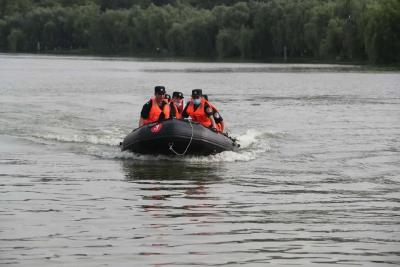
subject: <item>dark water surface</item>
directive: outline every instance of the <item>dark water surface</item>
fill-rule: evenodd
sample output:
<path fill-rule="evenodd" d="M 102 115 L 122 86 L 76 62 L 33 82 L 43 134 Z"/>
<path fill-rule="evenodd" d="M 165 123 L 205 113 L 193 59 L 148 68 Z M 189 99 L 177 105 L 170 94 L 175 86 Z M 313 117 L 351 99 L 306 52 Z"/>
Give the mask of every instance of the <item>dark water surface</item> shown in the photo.
<path fill-rule="evenodd" d="M 290 266 L 399 266 L 400 259 L 400 73 L 370 71 L 353 66 L 162 62 L 93 58 L 0 55 L 0 266 Z M 137 123 L 141 107 L 158 84 L 165 85 L 169 91 L 182 90 L 187 96 L 193 88 L 202 88 L 219 108 L 232 134 L 239 138 L 242 148 L 238 153 L 228 152 L 208 157 L 174 158 L 141 156 L 120 152 L 117 144 Z"/>

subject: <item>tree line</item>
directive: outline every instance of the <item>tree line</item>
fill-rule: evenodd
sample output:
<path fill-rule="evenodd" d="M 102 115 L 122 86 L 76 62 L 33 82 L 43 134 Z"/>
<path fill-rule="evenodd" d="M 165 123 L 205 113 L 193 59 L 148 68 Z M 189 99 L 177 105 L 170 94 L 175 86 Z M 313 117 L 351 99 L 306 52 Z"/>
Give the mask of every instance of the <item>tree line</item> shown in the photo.
<path fill-rule="evenodd" d="M 247 60 L 257 60 L 280 59 L 286 54 L 288 58 L 342 61 L 368 61 L 374 64 L 395 64 L 400 62 L 400 0 L 256 0 L 246 1 L 224 0 L 0 0 L 0 52 L 30 52 L 73 51 L 86 53 L 109 54 L 152 55 L 158 54 L 172 56 L 219 58 L 239 58 Z"/>

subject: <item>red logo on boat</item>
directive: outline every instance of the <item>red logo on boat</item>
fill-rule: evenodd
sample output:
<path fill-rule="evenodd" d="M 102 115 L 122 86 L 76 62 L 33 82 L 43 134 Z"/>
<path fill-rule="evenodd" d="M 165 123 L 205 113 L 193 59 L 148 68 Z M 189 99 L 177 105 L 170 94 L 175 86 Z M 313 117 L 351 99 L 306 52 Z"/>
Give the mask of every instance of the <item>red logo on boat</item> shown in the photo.
<path fill-rule="evenodd" d="M 160 123 L 155 125 L 151 128 L 151 132 L 153 133 L 157 133 L 161 130 L 162 126 L 162 124 Z"/>

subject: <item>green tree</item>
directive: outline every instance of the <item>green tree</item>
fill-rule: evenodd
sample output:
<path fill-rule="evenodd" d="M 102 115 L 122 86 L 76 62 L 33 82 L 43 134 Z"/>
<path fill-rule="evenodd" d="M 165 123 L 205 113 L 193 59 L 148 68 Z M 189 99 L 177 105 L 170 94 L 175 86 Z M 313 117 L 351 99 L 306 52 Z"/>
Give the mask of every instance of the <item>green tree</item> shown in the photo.
<path fill-rule="evenodd" d="M 316 5 L 310 10 L 309 19 L 304 25 L 304 29 L 305 35 L 304 34 L 305 42 L 305 48 L 309 51 L 311 55 L 317 58 L 322 56 L 320 52 L 321 52 L 321 41 L 326 38 L 326 33 L 328 25 L 330 20 L 333 16 L 334 12 L 334 7 L 333 3 L 329 3 L 325 4 L 320 4 Z"/>
<path fill-rule="evenodd" d="M 81 48 L 90 48 L 91 42 L 91 37 L 92 35 L 91 30 L 95 29 L 95 22 L 99 20 L 98 6 L 91 4 L 90 5 L 80 6 L 75 8 L 73 13 L 71 14 L 72 20 L 72 42 L 74 47 Z"/>
<path fill-rule="evenodd" d="M 108 10 L 101 15 L 96 20 L 92 25 L 90 33 L 90 46 L 94 48 L 95 50 L 103 52 L 120 51 L 120 52 L 127 49 L 129 41 L 128 35 L 126 33 L 128 27 L 127 26 L 129 12 L 126 10 Z"/>
<path fill-rule="evenodd" d="M 169 31 L 167 32 L 166 37 L 167 45 L 168 49 L 173 55 L 177 55 L 180 56 L 185 55 L 185 31 L 183 25 L 179 23 L 174 23 Z"/>
<path fill-rule="evenodd" d="M 365 46 L 369 61 L 373 63 L 387 63 L 400 62 L 400 2 L 396 0 L 383 0 L 378 2 L 374 2 L 367 7 L 365 23 Z"/>
<path fill-rule="evenodd" d="M 215 55 L 216 47 L 216 35 L 218 30 L 215 19 L 209 11 L 201 11 L 198 16 L 194 17 L 190 19 L 184 23 L 184 28 L 186 37 L 185 44 L 185 54 L 188 55 L 193 56 L 210 57 Z"/>
<path fill-rule="evenodd" d="M 30 0 L 1 0 L 0 3 L 0 17 L 3 17 L 8 15 L 12 15 L 16 13 L 25 13 L 30 9 L 32 5 L 32 1 Z"/>
<path fill-rule="evenodd" d="M 242 2 L 240 2 L 231 7 L 227 8 L 225 12 L 222 13 L 222 28 L 240 29 L 242 27 L 240 26 L 245 26 L 248 24 L 249 20 L 249 9 L 246 3 Z"/>
<path fill-rule="evenodd" d="M 7 28 L 7 22 L 5 20 L 1 19 L 0 20 L 0 51 L 3 50 L 5 50 L 7 46 L 7 36 L 8 36 L 6 32 Z"/>
<path fill-rule="evenodd" d="M 326 58 L 334 58 L 341 59 L 342 55 L 342 51 L 344 43 L 343 44 L 344 38 L 344 25 L 345 25 L 344 21 L 338 18 L 333 18 L 335 19 L 331 19 L 328 25 L 326 38 L 323 41 L 321 45 L 321 55 Z"/>
<path fill-rule="evenodd" d="M 241 57 L 244 59 L 247 58 L 253 58 L 254 50 L 254 30 L 248 27 L 243 26 L 240 30 L 238 43 Z"/>
<path fill-rule="evenodd" d="M 165 36 L 169 28 L 171 27 L 172 23 L 169 19 L 168 14 L 164 8 L 155 6 L 151 4 L 147 11 L 148 27 L 148 31 L 150 39 L 150 46 L 157 49 L 166 48 L 166 43 Z"/>
<path fill-rule="evenodd" d="M 57 37 L 57 30 L 58 32 L 57 26 L 54 22 L 50 20 L 45 23 L 43 29 L 43 45 L 45 45 L 45 49 L 51 49 L 56 47 Z"/>
<path fill-rule="evenodd" d="M 254 17 L 253 21 L 254 29 L 254 55 L 255 57 L 264 59 L 265 58 L 273 57 L 274 53 L 273 52 L 273 39 L 274 37 L 272 32 L 272 28 L 274 23 L 269 5 L 264 5 L 258 4 L 253 6 L 254 12 Z"/>
<path fill-rule="evenodd" d="M 220 58 L 233 57 L 240 55 L 240 51 L 238 46 L 238 42 L 237 31 L 236 31 L 232 29 L 223 29 L 219 31 L 219 32 L 216 39 L 217 45 L 217 49 L 218 55 Z"/>
<path fill-rule="evenodd" d="M 25 35 L 22 30 L 18 29 L 12 29 L 10 34 L 9 34 L 7 38 L 8 42 L 8 47 L 11 52 L 18 52 L 23 51 L 24 47 L 25 39 Z"/>

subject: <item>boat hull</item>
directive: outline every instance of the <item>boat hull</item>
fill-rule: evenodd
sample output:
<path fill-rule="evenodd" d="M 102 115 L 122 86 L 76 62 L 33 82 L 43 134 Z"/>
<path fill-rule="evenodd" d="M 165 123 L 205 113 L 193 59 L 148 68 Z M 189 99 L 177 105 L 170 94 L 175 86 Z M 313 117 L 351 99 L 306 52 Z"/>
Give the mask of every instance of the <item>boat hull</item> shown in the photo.
<path fill-rule="evenodd" d="M 225 151 L 231 151 L 235 150 L 239 147 L 235 140 L 224 134 L 217 133 L 196 123 L 186 120 L 178 120 L 174 119 L 161 122 L 154 123 L 137 128 L 127 135 L 121 144 L 121 150 L 142 154 L 161 155 L 209 155 L 219 153 Z"/>

